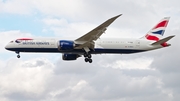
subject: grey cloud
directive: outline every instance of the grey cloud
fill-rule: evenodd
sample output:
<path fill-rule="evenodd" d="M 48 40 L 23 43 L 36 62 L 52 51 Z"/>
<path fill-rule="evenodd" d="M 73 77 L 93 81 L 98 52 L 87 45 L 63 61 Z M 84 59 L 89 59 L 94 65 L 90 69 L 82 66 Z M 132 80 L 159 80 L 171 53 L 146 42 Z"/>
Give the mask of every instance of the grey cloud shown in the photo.
<path fill-rule="evenodd" d="M 33 63 L 28 62 L 21 65 L 24 67 L 28 67 L 26 68 L 32 67 L 36 68 L 47 64 L 45 62 L 41 60 L 38 60 Z"/>
<path fill-rule="evenodd" d="M 10 94 L 4 95 L 11 101 L 26 101 L 39 100 L 37 99 L 41 100 L 34 94 L 32 94 L 28 92 L 15 92 Z"/>
<path fill-rule="evenodd" d="M 19 101 L 26 100 L 28 101 L 42 99 L 42 94 L 44 97 L 46 93 L 44 93 L 46 84 L 45 82 L 49 79 L 52 72 L 51 73 L 51 68 L 53 68 L 53 65 L 44 59 L 36 59 L 29 61 L 22 61 L 14 59 L 12 59 L 8 61 L 0 74 L 0 87 L 1 91 L 0 96 L 3 96 L 7 98 L 8 100 L 9 101 Z M 36 65 L 36 68 L 27 68 L 29 67 L 28 65 L 25 69 L 23 65 L 20 64 L 28 63 L 29 65 L 33 65 L 30 63 L 35 63 L 33 62 L 37 60 L 39 61 L 43 61 L 43 64 Z"/>
<path fill-rule="evenodd" d="M 149 71 L 154 72 L 150 70 L 148 71 L 146 71 L 147 75 L 141 76 L 135 76 L 135 77 L 130 74 L 127 73 L 122 70 L 119 69 L 105 68 L 95 62 L 95 65 L 91 66 L 92 65 L 87 64 L 84 66 L 82 62 L 80 66 L 77 62 L 72 64 L 70 68 L 67 62 L 67 64 L 60 62 L 61 65 L 63 65 L 63 67 L 58 67 L 62 69 L 60 70 L 54 70 L 58 73 L 55 74 L 59 76 L 60 77 L 64 77 L 65 75 L 66 80 L 67 80 L 66 83 L 68 84 L 67 82 L 70 78 L 74 79 L 70 81 L 77 81 L 82 79 L 87 81 L 88 83 L 88 87 L 87 85 L 86 89 L 79 92 L 75 94 L 76 96 L 79 95 L 77 98 L 81 97 L 88 100 L 108 100 L 124 98 L 128 97 L 132 97 L 145 94 L 149 96 L 155 93 L 155 92 L 159 92 L 160 94 L 160 90 L 156 89 L 156 86 L 158 82 L 156 81 L 155 77 L 149 76 L 148 73 Z M 78 73 L 80 72 L 82 68 L 86 68 L 88 70 L 83 71 L 85 73 Z M 66 90 L 63 94 L 67 92 L 68 91 L 73 97 L 73 93 L 70 93 L 70 90 Z M 77 94 L 82 92 L 86 92 L 86 93 L 82 95 Z M 151 90 L 149 90 L 149 86 L 150 87 L 155 87 L 154 90 L 151 88 Z M 75 67 L 78 71 L 74 70 L 73 66 L 74 67 Z M 93 72 L 91 71 L 89 71 L 89 68 L 93 70 Z M 140 84 L 144 82 L 146 84 Z M 143 92 L 147 92 L 146 94 Z M 87 88 L 89 91 L 86 90 Z M 66 71 L 63 70 L 65 69 Z M 59 80 L 62 81 L 64 80 Z"/>

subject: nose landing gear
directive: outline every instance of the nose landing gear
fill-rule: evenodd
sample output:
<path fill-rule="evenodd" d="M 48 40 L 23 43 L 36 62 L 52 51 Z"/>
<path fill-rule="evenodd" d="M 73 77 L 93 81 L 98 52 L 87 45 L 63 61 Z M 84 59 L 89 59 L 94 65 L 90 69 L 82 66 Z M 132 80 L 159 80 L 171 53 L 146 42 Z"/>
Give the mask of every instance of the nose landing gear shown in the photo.
<path fill-rule="evenodd" d="M 20 55 L 17 55 L 17 58 L 20 58 Z"/>
<path fill-rule="evenodd" d="M 17 58 L 20 58 L 20 52 L 16 51 L 16 53 L 17 55 L 18 53 Z"/>

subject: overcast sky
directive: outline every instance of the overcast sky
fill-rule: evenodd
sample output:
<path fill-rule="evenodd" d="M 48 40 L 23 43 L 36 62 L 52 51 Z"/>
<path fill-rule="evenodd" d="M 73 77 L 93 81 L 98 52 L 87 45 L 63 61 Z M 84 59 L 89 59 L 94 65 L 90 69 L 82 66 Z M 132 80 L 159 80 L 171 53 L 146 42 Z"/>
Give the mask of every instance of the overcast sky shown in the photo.
<path fill-rule="evenodd" d="M 180 9 L 180 0 L 98 0 L 0 0 L 0 101 L 179 101 L 180 97 L 180 40 Z M 168 42 L 172 44 L 172 46 L 162 49 L 141 53 L 126 55 L 93 55 L 93 63 L 91 64 L 84 62 L 84 58 L 78 58 L 77 61 L 63 61 L 61 58 L 61 54 L 53 53 L 55 54 L 46 53 L 42 54 L 36 53 L 21 53 L 21 58 L 17 59 L 15 53 L 5 50 L 4 47 L 9 41 L 21 37 L 56 37 L 62 39 L 75 39 L 85 34 L 106 20 L 119 14 L 124 14 L 112 24 L 101 38 L 113 37 L 118 38 L 139 38 L 143 36 L 160 20 L 164 17 L 171 17 L 171 18 L 165 33 L 165 37 L 171 35 L 175 35 L 177 36 Z"/>

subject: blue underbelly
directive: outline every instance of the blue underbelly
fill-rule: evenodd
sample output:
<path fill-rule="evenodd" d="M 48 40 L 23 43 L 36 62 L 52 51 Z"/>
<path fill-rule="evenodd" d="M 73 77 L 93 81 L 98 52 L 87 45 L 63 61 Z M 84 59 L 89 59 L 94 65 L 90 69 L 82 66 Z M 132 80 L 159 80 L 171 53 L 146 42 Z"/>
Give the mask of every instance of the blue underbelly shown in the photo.
<path fill-rule="evenodd" d="M 84 50 L 80 49 L 76 49 L 67 51 L 60 51 L 56 48 L 12 48 L 7 50 L 22 52 L 41 52 L 48 53 L 46 52 L 55 53 L 84 53 Z M 147 50 L 142 50 L 128 49 L 105 49 L 97 48 L 96 50 L 95 48 L 93 52 L 91 49 L 91 53 L 94 54 L 109 53 L 114 53 L 118 54 L 116 53 L 123 54 L 134 53 L 146 51 Z"/>

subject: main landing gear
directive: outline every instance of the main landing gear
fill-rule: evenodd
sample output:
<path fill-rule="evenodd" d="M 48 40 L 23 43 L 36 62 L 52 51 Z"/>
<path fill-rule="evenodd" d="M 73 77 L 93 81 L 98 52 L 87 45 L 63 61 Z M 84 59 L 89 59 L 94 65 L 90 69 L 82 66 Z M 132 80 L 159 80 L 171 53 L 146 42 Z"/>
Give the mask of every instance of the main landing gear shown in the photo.
<path fill-rule="evenodd" d="M 88 47 L 84 47 L 85 54 L 84 52 L 85 62 L 93 63 L 92 62 L 92 58 L 91 60 L 92 57 L 90 53 L 90 49 Z"/>
<path fill-rule="evenodd" d="M 92 63 L 92 61 L 91 57 L 92 57 L 90 53 L 84 53 L 85 61 L 86 62 Z"/>
<path fill-rule="evenodd" d="M 20 58 L 20 52 L 16 51 L 16 53 L 17 55 L 18 53 L 17 58 Z"/>

